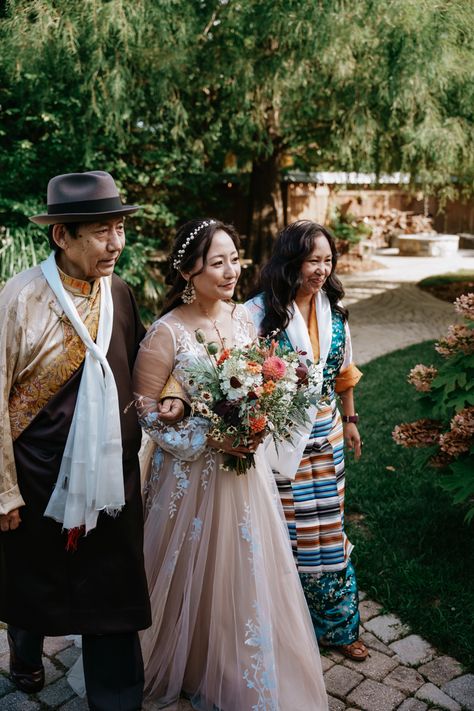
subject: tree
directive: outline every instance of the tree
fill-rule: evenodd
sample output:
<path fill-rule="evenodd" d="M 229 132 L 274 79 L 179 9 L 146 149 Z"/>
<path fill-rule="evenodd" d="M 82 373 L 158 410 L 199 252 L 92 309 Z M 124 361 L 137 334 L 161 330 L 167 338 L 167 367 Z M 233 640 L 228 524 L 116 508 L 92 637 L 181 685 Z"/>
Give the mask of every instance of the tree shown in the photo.
<path fill-rule="evenodd" d="M 218 116 L 224 132 L 226 149 L 234 154 L 240 171 L 251 163 L 249 232 L 252 255 L 258 257 L 267 254 L 272 237 L 283 218 L 280 188 L 282 158 L 289 153 L 299 167 L 341 170 L 406 171 L 427 190 L 451 187 L 452 176 L 456 176 L 472 189 L 473 161 L 473 93 L 474 47 L 470 28 L 474 20 L 474 5 L 459 0 L 335 1 L 302 2 L 297 0 L 251 0 L 247 2 L 219 2 L 214 4 L 214 27 L 207 40 L 208 52 L 203 81 L 208 82 L 209 110 Z"/>
<path fill-rule="evenodd" d="M 290 159 L 297 168 L 385 171 L 406 170 L 425 191 L 473 190 L 473 111 L 474 39 L 470 30 L 474 20 L 474 5 L 461 0 L 288 0 L 133 0 L 9 0 L 0 23 L 0 105 L 0 206 L 6 226 L 24 224 L 24 214 L 43 201 L 44 187 L 51 174 L 107 166 L 130 199 L 146 204 L 143 221 L 137 223 L 138 245 L 146 238 L 155 245 L 167 241 L 169 230 L 180 218 L 224 212 L 222 183 L 226 177 L 239 181 L 247 196 L 248 253 L 258 261 L 267 255 L 274 235 L 285 219 L 280 185 L 284 166 Z"/>

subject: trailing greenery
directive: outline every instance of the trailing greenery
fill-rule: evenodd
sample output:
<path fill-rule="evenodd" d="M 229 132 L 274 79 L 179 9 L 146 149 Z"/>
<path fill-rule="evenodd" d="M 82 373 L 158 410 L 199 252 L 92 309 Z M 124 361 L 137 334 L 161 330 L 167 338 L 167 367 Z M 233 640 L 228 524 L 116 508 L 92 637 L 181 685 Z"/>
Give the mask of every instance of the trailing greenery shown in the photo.
<path fill-rule="evenodd" d="M 474 667 L 474 610 L 472 604 L 472 581 L 474 577 L 474 547 L 472 541 L 472 529 L 463 522 L 465 509 L 453 506 L 449 495 L 438 486 L 439 477 L 432 468 L 414 469 L 415 450 L 397 447 L 390 434 L 398 422 L 418 416 L 419 406 L 406 379 L 407 373 L 414 363 L 425 361 L 439 367 L 443 359 L 434 351 L 432 341 L 397 351 L 373 361 L 363 367 L 364 376 L 356 389 L 357 407 L 361 416 L 360 429 L 364 444 L 363 455 L 358 464 L 349 458 L 346 503 L 349 536 L 355 545 L 353 556 L 361 589 L 411 625 L 413 632 L 421 635 L 443 652 L 453 656 L 468 666 Z"/>

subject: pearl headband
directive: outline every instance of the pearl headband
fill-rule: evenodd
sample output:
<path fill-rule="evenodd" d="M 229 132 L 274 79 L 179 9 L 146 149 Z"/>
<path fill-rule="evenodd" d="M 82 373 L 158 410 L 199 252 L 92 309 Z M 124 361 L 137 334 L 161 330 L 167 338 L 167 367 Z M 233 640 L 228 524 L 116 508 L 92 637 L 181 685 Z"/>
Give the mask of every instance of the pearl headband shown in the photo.
<path fill-rule="evenodd" d="M 209 226 L 216 224 L 216 220 L 210 220 L 208 221 L 204 221 L 200 224 L 190 233 L 185 241 L 181 247 L 177 252 L 175 257 L 172 263 L 174 268 L 178 270 L 183 261 L 185 253 L 189 244 L 193 241 L 200 231 Z"/>

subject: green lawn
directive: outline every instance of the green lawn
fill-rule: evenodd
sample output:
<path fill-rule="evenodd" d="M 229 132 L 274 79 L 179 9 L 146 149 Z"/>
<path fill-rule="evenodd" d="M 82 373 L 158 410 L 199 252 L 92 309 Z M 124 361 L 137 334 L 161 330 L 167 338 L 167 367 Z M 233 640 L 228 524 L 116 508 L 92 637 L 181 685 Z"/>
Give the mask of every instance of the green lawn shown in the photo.
<path fill-rule="evenodd" d="M 422 279 L 417 285 L 422 288 L 429 286 L 435 286 L 453 283 L 456 282 L 468 282 L 474 280 L 474 271 L 466 269 L 461 269 L 456 272 L 433 275 Z"/>
<path fill-rule="evenodd" d="M 443 652 L 453 656 L 470 668 L 474 668 L 474 524 L 469 527 L 463 523 L 464 511 L 452 505 L 450 499 L 436 484 L 439 473 L 427 467 L 421 475 L 412 473 L 412 462 L 415 451 L 396 446 L 390 437 L 396 423 L 418 419 L 415 391 L 406 381 L 407 372 L 417 363 L 434 364 L 440 360 L 429 341 L 393 353 L 375 360 L 363 367 L 364 376 L 357 388 L 357 408 L 360 415 L 360 429 L 364 444 L 364 455 L 358 464 L 348 459 L 347 494 L 348 533 L 356 547 L 353 556 L 361 589 L 412 626 L 413 632 L 421 635 Z"/>

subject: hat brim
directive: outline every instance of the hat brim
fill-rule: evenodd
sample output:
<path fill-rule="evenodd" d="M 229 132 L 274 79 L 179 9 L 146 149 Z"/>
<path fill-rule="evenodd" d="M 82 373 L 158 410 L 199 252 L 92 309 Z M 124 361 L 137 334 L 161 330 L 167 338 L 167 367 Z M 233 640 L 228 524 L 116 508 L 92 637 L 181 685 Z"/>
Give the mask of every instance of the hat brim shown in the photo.
<path fill-rule="evenodd" d="M 73 222 L 94 222 L 135 213 L 143 206 L 136 205 L 123 205 L 119 210 L 90 213 L 45 214 L 36 215 L 29 218 L 30 221 L 40 225 L 65 224 Z"/>

